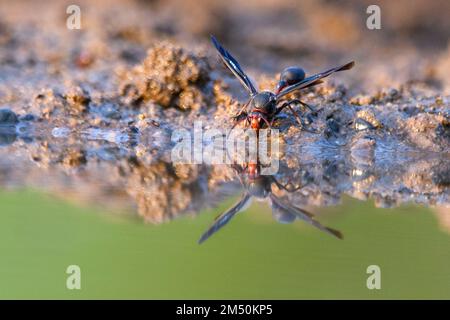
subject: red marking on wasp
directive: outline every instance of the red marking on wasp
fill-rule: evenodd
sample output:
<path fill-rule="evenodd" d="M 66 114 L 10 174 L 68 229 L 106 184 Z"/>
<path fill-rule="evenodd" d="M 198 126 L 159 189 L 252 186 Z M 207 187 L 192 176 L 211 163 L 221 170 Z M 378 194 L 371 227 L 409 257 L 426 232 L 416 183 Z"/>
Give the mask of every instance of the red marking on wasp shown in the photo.
<path fill-rule="evenodd" d="M 258 165 L 259 164 L 250 162 L 249 164 L 248 162 L 248 166 L 247 168 L 249 177 L 252 178 L 256 178 L 259 174 Z"/>
<path fill-rule="evenodd" d="M 251 120 L 251 128 L 257 130 L 261 129 L 260 128 L 260 122 L 259 118 L 255 117 L 252 117 Z"/>

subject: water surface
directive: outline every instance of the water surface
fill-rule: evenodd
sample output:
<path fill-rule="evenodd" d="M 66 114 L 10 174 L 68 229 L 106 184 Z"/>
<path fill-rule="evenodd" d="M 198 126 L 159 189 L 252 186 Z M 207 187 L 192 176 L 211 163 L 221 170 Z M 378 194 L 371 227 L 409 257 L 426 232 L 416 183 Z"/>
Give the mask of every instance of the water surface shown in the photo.
<path fill-rule="evenodd" d="M 0 298 L 343 298 L 450 298 L 450 277 L 447 266 L 450 262 L 450 233 L 448 203 L 448 166 L 445 158 L 421 154 L 405 157 L 398 161 L 375 155 L 365 165 L 344 153 L 322 152 L 322 158 L 311 159 L 306 152 L 296 157 L 294 152 L 288 153 L 275 177 L 279 182 L 299 189 L 289 193 L 272 184 L 272 192 L 286 204 L 311 211 L 319 223 L 341 231 L 345 239 L 340 240 L 299 220 L 289 224 L 276 223 L 268 201 L 256 201 L 201 245 L 196 242 L 217 216 L 233 205 L 247 189 L 240 183 L 235 170 L 227 166 L 184 165 L 174 166 L 162 155 L 142 152 L 140 141 L 127 138 L 112 142 L 105 139 L 93 139 L 91 133 L 80 139 L 55 135 L 48 137 L 16 137 L 5 142 L 1 148 L 0 177 L 2 188 L 0 195 L 0 243 L 2 255 L 0 266 Z M 74 264 L 80 266 L 82 273 L 82 290 L 66 290 L 66 267 Z M 381 290 L 369 290 L 366 285 L 367 267 L 374 264 L 381 268 Z"/>

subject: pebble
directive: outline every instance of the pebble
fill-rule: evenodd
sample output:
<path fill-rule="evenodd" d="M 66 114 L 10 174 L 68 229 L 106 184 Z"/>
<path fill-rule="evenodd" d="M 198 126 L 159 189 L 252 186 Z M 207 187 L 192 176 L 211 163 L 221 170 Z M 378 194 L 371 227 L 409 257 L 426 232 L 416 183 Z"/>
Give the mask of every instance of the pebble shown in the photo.
<path fill-rule="evenodd" d="M 361 131 L 369 129 L 375 129 L 375 128 L 372 124 L 365 120 L 360 118 L 357 118 L 354 125 L 356 131 Z"/>

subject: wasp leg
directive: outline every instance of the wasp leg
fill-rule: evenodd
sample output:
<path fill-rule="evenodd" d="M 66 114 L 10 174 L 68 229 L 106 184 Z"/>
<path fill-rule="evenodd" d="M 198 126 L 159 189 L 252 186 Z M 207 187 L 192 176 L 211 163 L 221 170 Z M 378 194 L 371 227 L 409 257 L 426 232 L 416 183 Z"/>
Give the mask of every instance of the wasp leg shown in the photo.
<path fill-rule="evenodd" d="M 293 108 L 289 105 L 287 106 L 295 116 L 297 120 L 301 126 L 301 129 L 308 132 L 313 133 L 318 133 L 318 131 L 311 129 L 307 128 L 307 124 L 304 121 Z"/>
<path fill-rule="evenodd" d="M 299 115 L 290 105 L 298 102 L 296 100 L 292 100 L 287 102 L 286 102 L 279 107 L 278 108 L 275 113 L 274 116 L 281 112 L 285 107 L 289 108 L 296 118 L 297 121 L 301 127 L 302 130 L 313 133 L 317 133 L 317 131 L 313 130 L 307 128 L 307 126 L 304 121 Z"/>
<path fill-rule="evenodd" d="M 308 104 L 298 99 L 294 99 L 288 102 L 299 104 L 307 108 L 311 111 L 314 116 L 317 116 L 318 110 L 315 109 L 315 108 Z"/>
<path fill-rule="evenodd" d="M 242 107 L 239 112 L 235 115 L 230 118 L 234 119 L 236 121 L 240 120 L 243 116 L 244 114 L 246 118 L 247 116 L 247 112 L 245 112 L 245 110 L 250 102 L 252 100 L 248 100 Z"/>
<path fill-rule="evenodd" d="M 288 192 L 294 192 L 302 188 L 303 186 L 300 185 L 292 188 L 287 187 L 289 186 L 293 186 L 290 181 L 286 184 L 284 185 L 279 182 L 275 177 L 272 177 L 272 179 L 276 186 L 280 189 L 282 189 Z"/>
<path fill-rule="evenodd" d="M 266 117 L 261 117 L 261 118 L 266 124 L 271 131 L 272 128 L 272 120 L 270 123 Z"/>
<path fill-rule="evenodd" d="M 236 123 L 238 123 L 247 118 L 247 113 L 244 111 L 236 115 L 231 117 L 235 122 Z"/>
<path fill-rule="evenodd" d="M 244 111 L 234 117 L 233 118 L 235 122 L 232 127 L 231 130 L 232 130 L 240 123 L 245 120 L 247 120 L 248 123 L 248 114 Z"/>
<path fill-rule="evenodd" d="M 278 118 L 279 117 L 273 116 L 271 122 L 270 120 L 270 124 L 273 128 L 273 126 L 275 122 Z"/>

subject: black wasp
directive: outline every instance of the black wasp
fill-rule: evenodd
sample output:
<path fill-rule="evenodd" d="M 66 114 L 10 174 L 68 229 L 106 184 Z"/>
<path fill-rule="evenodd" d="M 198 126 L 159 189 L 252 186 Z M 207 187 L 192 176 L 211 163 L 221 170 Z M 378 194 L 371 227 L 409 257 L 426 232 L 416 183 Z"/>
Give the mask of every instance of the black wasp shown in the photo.
<path fill-rule="evenodd" d="M 285 101 L 281 101 L 284 96 L 294 91 L 314 86 L 323 83 L 321 79 L 326 77 L 335 72 L 351 69 L 354 65 L 353 61 L 348 63 L 305 78 L 306 75 L 303 69 L 295 66 L 284 69 L 281 74 L 275 93 L 268 91 L 258 92 L 252 82 L 242 69 L 238 62 L 217 40 L 213 35 L 211 39 L 220 56 L 225 64 L 238 79 L 250 94 L 250 99 L 243 107 L 238 114 L 233 117 L 236 121 L 233 127 L 245 120 L 247 125 L 250 125 L 253 129 L 258 130 L 265 125 L 270 128 L 279 113 L 286 108 L 290 109 L 304 130 L 305 126 L 301 118 L 291 105 L 296 104 L 300 104 L 314 111 L 310 106 L 300 100 L 296 99 Z M 250 112 L 245 111 L 250 104 Z"/>

